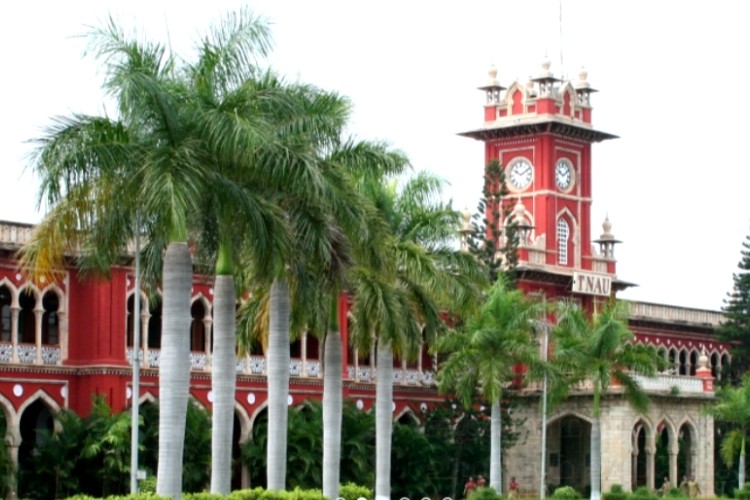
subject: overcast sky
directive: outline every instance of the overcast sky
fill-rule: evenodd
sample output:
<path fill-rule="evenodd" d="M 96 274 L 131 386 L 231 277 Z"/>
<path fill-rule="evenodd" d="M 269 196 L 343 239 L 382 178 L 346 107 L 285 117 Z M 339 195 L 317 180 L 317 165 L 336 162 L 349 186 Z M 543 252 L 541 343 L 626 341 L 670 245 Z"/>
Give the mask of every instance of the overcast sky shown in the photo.
<path fill-rule="evenodd" d="M 475 88 L 486 83 L 488 66 L 497 65 L 499 81 L 505 86 L 536 73 L 546 53 L 556 76 L 575 79 L 582 64 L 588 71 L 590 84 L 601 92 L 592 95 L 594 127 L 621 137 L 593 146 L 593 239 L 600 234 L 600 224 L 608 213 L 616 237 L 625 242 L 616 249 L 619 279 L 640 284 L 620 297 L 645 301 L 718 310 L 731 287 L 743 240 L 750 231 L 750 170 L 747 158 L 750 74 L 748 63 L 750 3 L 733 1 L 570 1 L 549 0 L 444 2 L 271 0 L 248 3 L 225 0 L 190 2 L 159 0 L 27 1 L 0 5 L 0 55 L 2 59 L 0 126 L 0 220 L 37 222 L 35 178 L 25 169 L 30 139 L 38 136 L 52 116 L 77 112 L 96 114 L 107 112 L 100 89 L 101 77 L 92 61 L 81 57 L 86 41 L 78 36 L 110 15 L 122 25 L 154 39 L 169 40 L 174 50 L 190 58 L 192 44 L 214 18 L 246 4 L 272 21 L 275 47 L 269 63 L 281 73 L 349 96 L 356 107 L 350 132 L 363 139 L 385 139 L 408 154 L 416 169 L 432 170 L 448 182 L 446 194 L 458 208 L 474 210 L 481 191 L 483 144 L 455 134 L 482 126 L 484 96 Z"/>

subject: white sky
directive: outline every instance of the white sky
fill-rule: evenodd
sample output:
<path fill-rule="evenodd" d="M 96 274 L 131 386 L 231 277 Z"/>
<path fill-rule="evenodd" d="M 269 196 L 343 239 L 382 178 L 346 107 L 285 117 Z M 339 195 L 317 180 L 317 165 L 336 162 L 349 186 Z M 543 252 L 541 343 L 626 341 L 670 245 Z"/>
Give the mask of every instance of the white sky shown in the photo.
<path fill-rule="evenodd" d="M 608 213 L 616 237 L 625 242 L 616 249 L 619 278 L 641 285 L 622 294 L 623 298 L 718 310 L 731 286 L 742 243 L 750 230 L 750 177 L 747 158 L 750 72 L 748 66 L 750 3 L 733 1 L 563 0 L 561 17 L 559 0 L 433 1 L 262 0 L 249 4 L 272 21 L 275 45 L 270 64 L 283 74 L 350 96 L 356 108 L 351 131 L 362 139 L 385 139 L 408 154 L 416 168 L 434 171 L 450 183 L 445 192 L 459 208 L 474 211 L 481 190 L 483 144 L 455 135 L 483 124 L 483 94 L 475 88 L 486 82 L 488 65 L 495 63 L 503 86 L 537 73 L 542 56 L 549 55 L 555 75 L 574 78 L 584 64 L 593 87 L 594 127 L 621 137 L 593 146 L 593 238 L 600 234 L 600 223 Z M 99 114 L 105 111 L 95 64 L 81 56 L 86 42 L 77 36 L 111 16 L 123 26 L 163 41 L 168 28 L 173 49 L 190 57 L 191 42 L 215 19 L 245 2 L 222 0 L 203 2 L 156 0 L 45 1 L 25 0 L 0 5 L 0 55 L 5 69 L 0 77 L 0 169 L 0 220 L 37 222 L 35 180 L 25 168 L 30 139 L 38 136 L 53 115 L 81 112 Z"/>

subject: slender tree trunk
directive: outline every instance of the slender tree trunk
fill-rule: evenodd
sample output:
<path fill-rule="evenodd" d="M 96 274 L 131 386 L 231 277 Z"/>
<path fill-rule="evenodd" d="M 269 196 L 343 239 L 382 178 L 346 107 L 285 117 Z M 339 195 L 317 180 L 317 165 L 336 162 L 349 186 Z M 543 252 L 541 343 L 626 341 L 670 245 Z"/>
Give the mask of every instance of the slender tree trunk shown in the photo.
<path fill-rule="evenodd" d="M 745 472 L 746 470 L 746 441 L 743 435 L 741 445 L 741 449 L 739 459 L 738 481 L 739 485 L 738 486 L 739 490 L 743 488 L 745 484 L 746 476 Z"/>
<path fill-rule="evenodd" d="M 376 485 L 375 500 L 390 500 L 391 490 L 390 478 L 391 472 L 391 450 L 393 402 L 393 353 L 390 343 L 380 340 L 378 343 L 376 373 Z"/>
<path fill-rule="evenodd" d="M 235 339 L 235 292 L 234 277 L 230 275 L 216 276 L 214 288 L 214 306 L 212 376 L 213 407 L 212 418 L 211 481 L 211 492 L 226 495 L 231 492 L 231 472 L 233 425 L 236 380 Z"/>
<path fill-rule="evenodd" d="M 592 422 L 591 435 L 591 452 L 590 456 L 591 470 L 591 493 L 590 500 L 600 500 L 601 496 L 601 439 L 600 418 L 597 411 Z"/>
<path fill-rule="evenodd" d="M 159 373 L 159 430 L 157 482 L 157 495 L 181 499 L 184 440 L 189 389 L 190 361 L 189 353 L 190 307 L 190 298 L 192 283 L 192 263 L 186 242 L 173 242 L 168 245 L 164 259 L 163 278 L 163 320 Z"/>
<path fill-rule="evenodd" d="M 341 437 L 343 403 L 342 390 L 342 349 L 341 336 L 339 331 L 328 332 L 325 340 L 324 361 L 323 416 L 323 495 L 333 500 L 339 496 Z"/>
<path fill-rule="evenodd" d="M 277 278 L 272 285 L 270 295 L 270 320 L 267 359 L 268 367 L 267 381 L 268 389 L 268 430 L 267 453 L 267 489 L 272 490 L 284 490 L 286 486 L 286 463 L 289 381 L 290 359 L 290 299 L 288 286 L 285 280 Z"/>
<path fill-rule="evenodd" d="M 502 495 L 503 490 L 502 469 L 502 419 L 501 406 L 499 401 L 493 401 L 491 405 L 491 432 L 490 483 L 490 487 L 494 489 L 498 494 Z"/>

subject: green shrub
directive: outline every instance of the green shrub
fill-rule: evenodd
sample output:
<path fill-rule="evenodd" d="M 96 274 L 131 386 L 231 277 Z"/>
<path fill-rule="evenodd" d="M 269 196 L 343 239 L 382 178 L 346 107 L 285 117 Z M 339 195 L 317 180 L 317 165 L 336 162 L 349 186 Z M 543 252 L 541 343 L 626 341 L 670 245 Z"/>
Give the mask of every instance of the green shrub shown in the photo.
<path fill-rule="evenodd" d="M 134 494 L 126 495 L 113 495 L 109 496 L 104 500 L 170 500 L 166 497 L 159 496 L 154 493 L 140 493 L 133 495 Z M 68 497 L 64 500 L 98 500 L 98 497 L 94 497 L 86 495 L 80 494 L 70 497 Z"/>
<path fill-rule="evenodd" d="M 620 484 L 613 484 L 609 492 L 605 492 L 602 496 L 602 500 L 625 500 L 628 496 L 628 495 Z"/>
<path fill-rule="evenodd" d="M 194 493 L 186 493 L 181 497 L 185 500 L 223 500 L 226 498 L 225 495 L 215 493 L 203 492 L 198 492 Z"/>
<path fill-rule="evenodd" d="M 343 498 L 346 500 L 357 500 L 360 498 L 364 498 L 367 500 L 373 500 L 373 492 L 369 487 L 361 486 L 351 482 L 344 484 L 340 486 L 339 493 L 339 497 Z"/>
<path fill-rule="evenodd" d="M 645 486 L 640 486 L 633 491 L 629 496 L 629 500 L 654 500 L 658 497 Z"/>
<path fill-rule="evenodd" d="M 487 487 L 483 487 L 477 489 L 471 496 L 471 500 L 499 500 L 504 498 L 496 492 L 493 488 Z"/>
<path fill-rule="evenodd" d="M 304 490 L 297 488 L 291 491 L 285 491 L 265 490 L 261 488 L 250 489 L 233 491 L 230 495 L 224 498 L 231 500 L 325 500 L 321 490 L 312 489 L 308 490 Z"/>
<path fill-rule="evenodd" d="M 139 486 L 139 491 L 143 493 L 156 493 L 156 476 L 147 476 L 144 480 L 140 481 Z"/>
<path fill-rule="evenodd" d="M 553 498 L 561 500 L 577 500 L 582 498 L 580 494 L 577 490 L 570 486 L 563 486 L 555 489 L 553 494 Z"/>
<path fill-rule="evenodd" d="M 667 493 L 665 496 L 672 498 L 685 498 L 687 497 L 686 493 L 679 488 L 677 487 L 672 487 Z"/>
<path fill-rule="evenodd" d="M 735 489 L 734 492 L 734 498 L 738 500 L 750 500 L 750 483 L 745 483 L 743 488 L 741 489 Z"/>

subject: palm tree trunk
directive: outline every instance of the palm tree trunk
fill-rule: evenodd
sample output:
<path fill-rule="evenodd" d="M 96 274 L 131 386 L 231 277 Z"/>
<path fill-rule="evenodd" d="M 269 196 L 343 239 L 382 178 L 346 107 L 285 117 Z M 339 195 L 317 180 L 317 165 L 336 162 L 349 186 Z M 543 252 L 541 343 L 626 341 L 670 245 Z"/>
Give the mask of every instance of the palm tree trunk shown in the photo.
<path fill-rule="evenodd" d="M 328 332 L 325 340 L 324 361 L 323 416 L 323 495 L 334 500 L 339 494 L 342 415 L 343 408 L 342 383 L 342 349 L 341 336 L 339 331 Z"/>
<path fill-rule="evenodd" d="M 376 485 L 375 500 L 390 500 L 391 488 L 390 481 L 392 421 L 393 407 L 393 352 L 389 342 L 381 340 L 378 342 L 376 375 Z"/>
<path fill-rule="evenodd" d="M 597 412 L 592 422 L 591 435 L 591 452 L 590 456 L 591 464 L 591 474 L 590 478 L 591 484 L 591 500 L 600 500 L 601 496 L 601 439 L 600 418 Z"/>
<path fill-rule="evenodd" d="M 211 493 L 226 495 L 231 492 L 231 471 L 233 424 L 236 378 L 235 341 L 235 292 L 234 277 L 230 275 L 216 276 L 214 288 L 214 324 L 212 370 L 212 388 L 213 396 L 211 468 Z"/>
<path fill-rule="evenodd" d="M 501 406 L 499 401 L 493 401 L 491 405 L 491 432 L 490 483 L 490 487 L 494 489 L 501 496 L 503 489 L 502 472 L 502 421 Z"/>
<path fill-rule="evenodd" d="M 182 490 L 182 474 L 185 427 L 189 388 L 190 362 L 189 354 L 190 304 L 190 296 L 192 284 L 192 266 L 190 253 L 186 242 L 171 242 L 168 246 L 164 259 L 163 276 L 163 322 L 159 374 L 159 439 L 157 481 L 157 494 L 180 500 Z"/>
<path fill-rule="evenodd" d="M 270 295 L 270 318 L 267 360 L 268 364 L 267 382 L 268 386 L 268 430 L 267 453 L 267 489 L 272 490 L 284 490 L 286 486 L 286 462 L 290 355 L 290 299 L 288 285 L 284 279 L 276 279 L 272 285 Z"/>
<path fill-rule="evenodd" d="M 739 459 L 738 482 L 739 483 L 738 488 L 743 489 L 745 485 L 745 481 L 746 475 L 745 473 L 746 469 L 746 442 L 745 438 L 743 434 Z"/>

